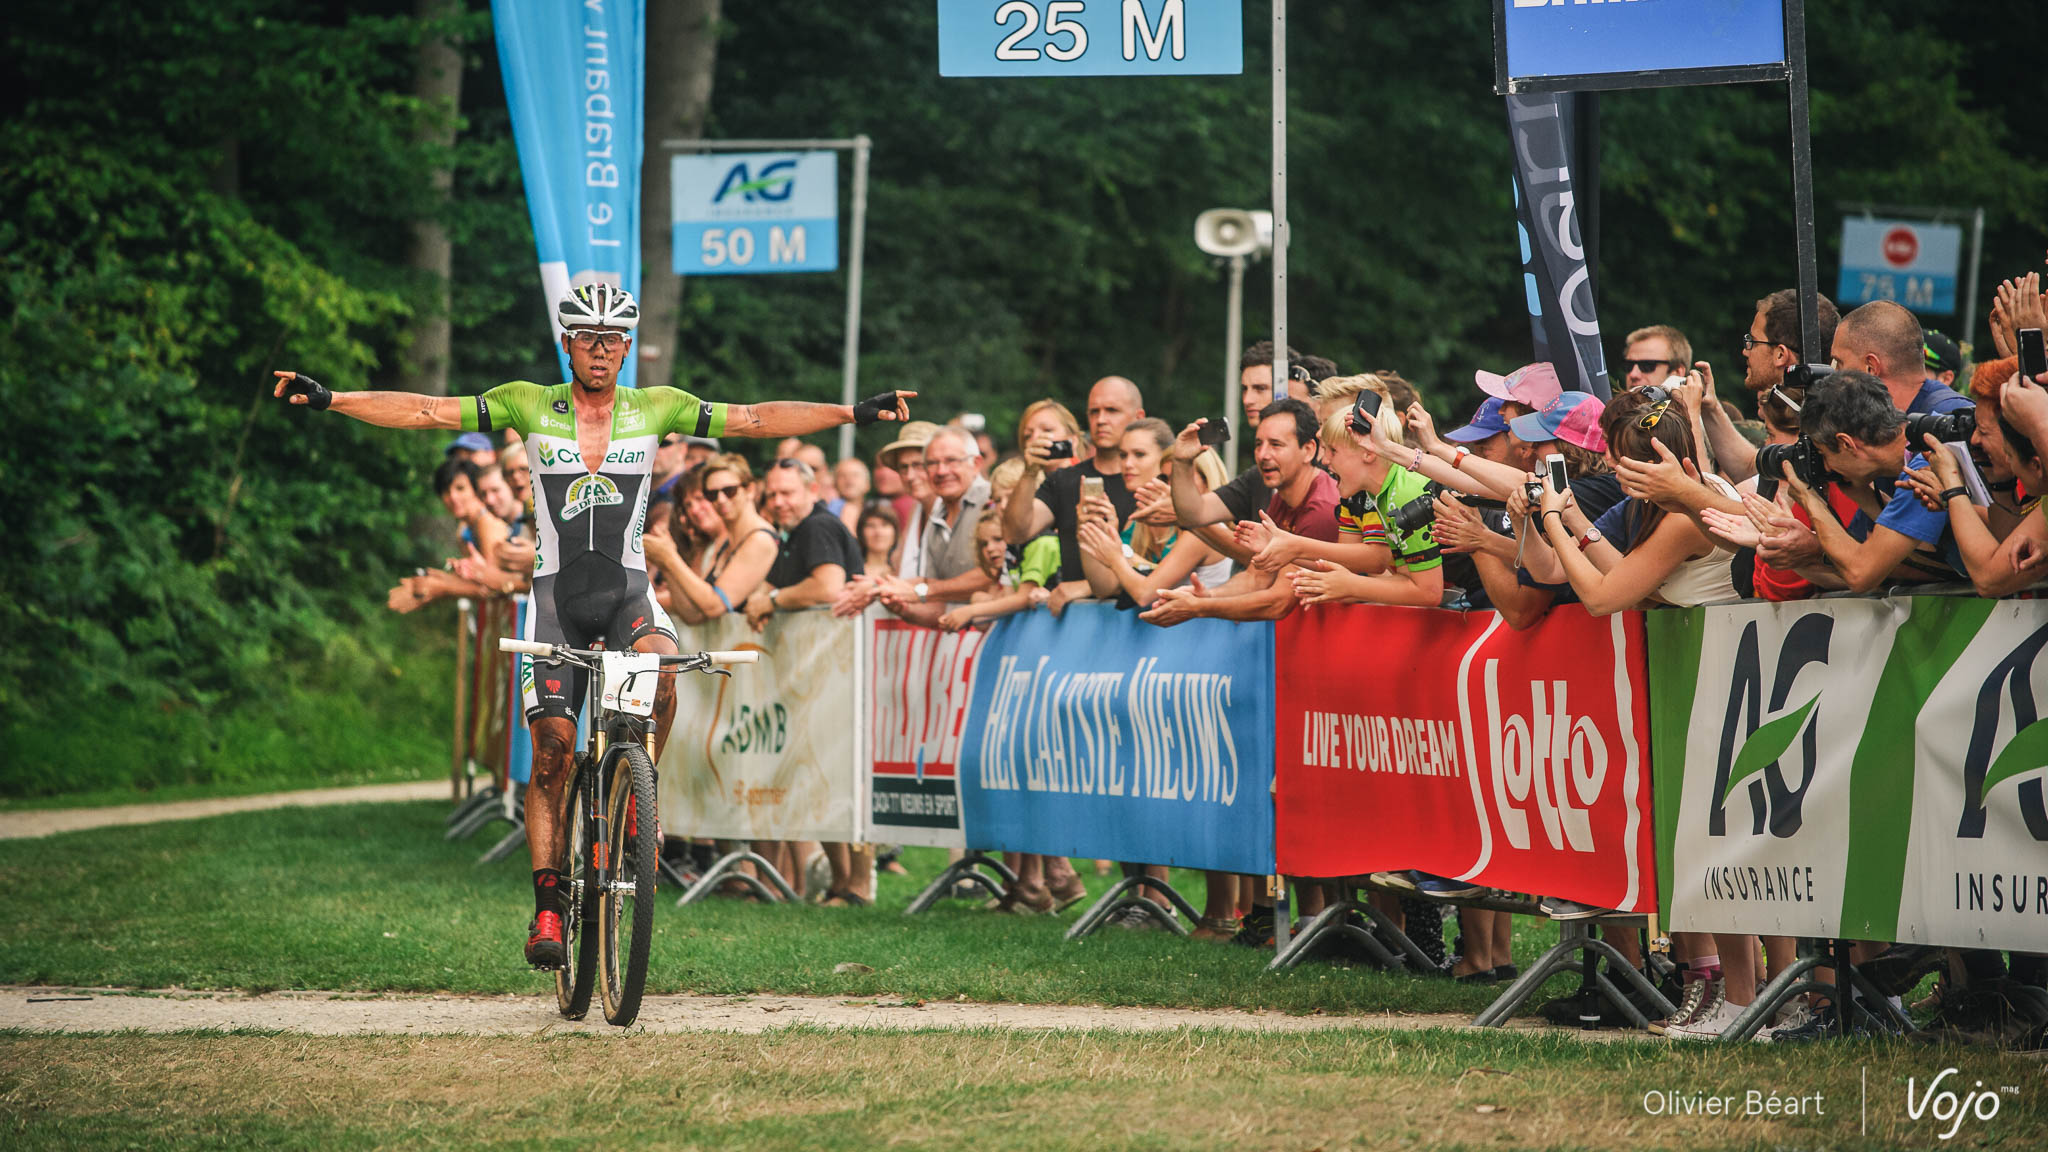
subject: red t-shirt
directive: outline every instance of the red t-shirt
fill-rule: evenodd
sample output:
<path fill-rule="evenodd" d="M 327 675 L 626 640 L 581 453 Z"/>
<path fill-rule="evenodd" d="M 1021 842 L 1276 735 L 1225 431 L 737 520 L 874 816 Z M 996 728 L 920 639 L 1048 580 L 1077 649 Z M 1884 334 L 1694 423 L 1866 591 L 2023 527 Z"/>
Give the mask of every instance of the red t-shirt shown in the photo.
<path fill-rule="evenodd" d="M 1314 478 L 1305 499 L 1297 508 L 1284 505 L 1280 492 L 1274 492 L 1265 513 L 1281 528 L 1294 534 L 1325 542 L 1336 542 L 1338 538 L 1337 511 L 1340 498 L 1337 484 L 1331 476 L 1319 468 L 1312 468 Z"/>
<path fill-rule="evenodd" d="M 1753 573 L 1754 592 L 1758 598 L 1773 602 L 1784 602 L 1812 597 L 1820 591 L 1818 587 L 1795 572 L 1773 568 L 1759 558 L 1755 563 Z M 1859 511 L 1854 502 L 1837 485 L 1830 483 L 1826 495 L 1840 522 L 1846 523 Z M 1795 503 L 1790 511 L 1803 526 L 1811 527 L 1811 520 L 1803 506 Z"/>

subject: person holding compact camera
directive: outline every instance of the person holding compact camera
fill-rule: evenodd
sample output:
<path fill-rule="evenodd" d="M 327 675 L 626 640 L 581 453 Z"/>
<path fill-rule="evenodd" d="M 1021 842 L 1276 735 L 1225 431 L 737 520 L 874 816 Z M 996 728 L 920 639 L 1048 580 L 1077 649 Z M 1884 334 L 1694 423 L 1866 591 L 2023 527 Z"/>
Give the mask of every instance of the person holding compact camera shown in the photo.
<path fill-rule="evenodd" d="M 1099 486 L 1123 523 L 1138 509 L 1135 494 L 1125 485 L 1121 470 L 1120 447 L 1123 434 L 1130 423 L 1145 416 L 1141 391 L 1133 382 L 1117 375 L 1098 379 L 1089 392 L 1086 418 L 1094 456 L 1075 464 L 1053 467 L 1058 460 L 1073 460 L 1078 454 L 1078 443 L 1070 438 L 1057 438 L 1045 429 L 1024 445 L 1025 472 L 1001 510 L 1006 542 L 1016 549 L 1049 530 L 1056 531 L 1060 542 L 1061 564 L 1050 605 L 1056 610 L 1067 601 L 1089 596 L 1078 537 L 1082 488 Z"/>
<path fill-rule="evenodd" d="M 1887 584 L 1951 581 L 1966 570 L 1944 513 L 1929 510 L 1911 494 L 1907 472 L 1928 466 L 1924 456 L 1908 455 L 1907 416 L 1896 407 L 1884 381 L 1863 371 L 1835 371 L 1806 389 L 1800 426 L 1815 455 L 1857 510 L 1846 521 L 1837 516 L 1812 474 L 1788 461 L 1784 464 L 1782 481 L 1809 515 L 1825 557 L 1852 592 L 1867 593 Z"/>

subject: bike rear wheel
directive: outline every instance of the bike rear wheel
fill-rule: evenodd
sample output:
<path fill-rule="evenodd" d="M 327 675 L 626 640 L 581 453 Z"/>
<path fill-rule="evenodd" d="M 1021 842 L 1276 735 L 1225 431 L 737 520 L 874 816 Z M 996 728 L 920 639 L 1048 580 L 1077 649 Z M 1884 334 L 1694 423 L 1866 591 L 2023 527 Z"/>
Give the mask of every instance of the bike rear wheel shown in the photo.
<path fill-rule="evenodd" d="M 654 766 L 646 750 L 636 743 L 614 744 L 603 761 L 609 870 L 600 905 L 601 970 L 605 1016 L 609 1023 L 625 1027 L 635 1020 L 641 1003 L 650 952 L 660 848 Z"/>
<path fill-rule="evenodd" d="M 569 964 L 556 972 L 558 1007 L 565 1019 L 582 1020 L 587 1013 L 595 986 L 599 944 L 596 928 L 604 873 L 595 867 L 599 806 L 596 773 L 582 756 L 571 788 L 563 828 L 568 844 L 565 881 L 568 890 L 564 940 Z"/>

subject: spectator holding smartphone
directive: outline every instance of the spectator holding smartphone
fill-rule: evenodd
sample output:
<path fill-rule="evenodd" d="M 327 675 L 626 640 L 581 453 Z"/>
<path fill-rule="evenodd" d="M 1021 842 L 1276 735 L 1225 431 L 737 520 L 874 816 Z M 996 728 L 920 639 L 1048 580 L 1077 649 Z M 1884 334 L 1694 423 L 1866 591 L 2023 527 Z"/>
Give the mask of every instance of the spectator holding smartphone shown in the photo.
<path fill-rule="evenodd" d="M 2037 515 L 2042 492 L 2048 491 L 2048 476 L 2032 439 L 2015 428 L 2007 435 L 2001 393 L 2017 372 L 2017 360 L 2009 358 L 1978 365 L 1971 390 L 1977 399 L 1978 426 L 1972 441 L 1988 457 L 1986 470 L 1995 502 L 1990 508 L 1980 508 L 1970 501 L 1960 466 L 1944 445 L 1927 444 L 1926 466 L 1906 473 L 1922 503 L 1947 515 L 1952 533 L 1978 595 L 1989 598 L 2004 597 L 2048 578 L 2048 521 Z M 2017 479 L 2030 496 L 2022 505 L 2006 506 L 1996 502 L 2006 479 Z"/>
<path fill-rule="evenodd" d="M 1078 536 L 1082 481 L 1098 481 L 1122 523 L 1136 510 L 1136 499 L 1123 482 L 1120 458 L 1122 435 L 1130 423 L 1144 416 L 1142 395 L 1136 385 L 1119 375 L 1099 379 L 1089 392 L 1087 417 L 1094 458 L 1054 469 L 1050 449 L 1056 438 L 1043 429 L 1024 445 L 1024 474 L 1003 508 L 1005 538 L 1015 548 L 1050 529 L 1057 531 L 1061 552 L 1060 586 L 1054 590 L 1058 602 L 1088 595 Z"/>
<path fill-rule="evenodd" d="M 1230 562 L 1194 533 L 1176 529 L 1161 530 L 1134 517 L 1119 530 L 1108 518 L 1113 512 L 1106 499 L 1085 508 L 1078 530 L 1087 580 L 1096 598 L 1113 598 L 1121 591 L 1141 610 L 1151 605 L 1159 591 L 1199 579 L 1208 586 L 1221 586 L 1230 576 Z M 1165 421 L 1148 418 L 1131 423 L 1120 444 L 1125 487 L 1137 491 L 1164 478 L 1175 436 Z M 1193 461 L 1198 483 L 1207 491 L 1228 481 L 1221 462 L 1212 449 L 1206 449 Z"/>

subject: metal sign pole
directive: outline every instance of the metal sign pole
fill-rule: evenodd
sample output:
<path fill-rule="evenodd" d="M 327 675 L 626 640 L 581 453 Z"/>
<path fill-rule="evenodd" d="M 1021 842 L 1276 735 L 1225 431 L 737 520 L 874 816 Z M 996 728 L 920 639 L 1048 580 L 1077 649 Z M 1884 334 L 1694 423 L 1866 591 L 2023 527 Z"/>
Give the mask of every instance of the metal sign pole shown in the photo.
<path fill-rule="evenodd" d="M 1785 45 L 1787 60 L 1795 213 L 1795 228 L 1802 362 L 1807 363 L 1827 363 L 1832 351 L 1819 347 L 1818 281 L 1809 114 L 1809 101 L 1803 0 L 1785 0 Z"/>
<path fill-rule="evenodd" d="M 1958 343 L 1962 345 L 1974 345 L 1974 328 L 1978 299 L 1978 278 L 1980 274 L 1981 245 L 1984 223 L 1984 210 L 1980 207 L 1973 212 L 1968 277 L 1965 283 L 1965 302 L 1963 323 L 1958 335 Z M 1968 387 L 1957 390 L 1967 393 Z"/>
<path fill-rule="evenodd" d="M 852 230 L 849 246 L 848 300 L 846 313 L 842 394 L 842 403 L 850 407 L 857 402 L 859 343 L 863 282 L 864 235 L 871 139 L 863 134 L 853 139 L 854 179 L 851 204 Z M 855 429 L 848 423 L 839 429 L 839 459 L 852 458 L 855 452 Z"/>
<path fill-rule="evenodd" d="M 1272 64 L 1272 210 L 1274 223 L 1272 292 L 1274 356 L 1272 394 L 1277 399 L 1287 395 L 1288 376 L 1287 295 L 1286 275 L 1290 232 L 1287 211 L 1286 148 L 1286 0 L 1273 0 L 1271 40 Z M 1289 904 L 1285 876 L 1279 876 L 1274 908 L 1275 950 L 1284 950 L 1289 943 L 1290 925 Z M 1280 703 L 1276 686 L 1276 713 Z"/>
<path fill-rule="evenodd" d="M 1234 477 L 1238 472 L 1239 440 L 1245 430 L 1241 429 L 1241 374 L 1237 364 L 1241 354 L 1243 287 L 1246 259 L 1242 256 L 1231 256 L 1228 261 L 1229 285 L 1226 321 L 1226 348 L 1222 419 L 1234 430 L 1226 448 L 1227 471 Z"/>
<path fill-rule="evenodd" d="M 1290 229 L 1287 218 L 1286 149 L 1286 79 L 1285 0 L 1273 0 L 1271 40 L 1272 64 L 1272 167 L 1271 190 L 1274 225 L 1272 291 L 1274 361 L 1273 366 L 1273 395 L 1276 399 L 1287 395 L 1288 375 L 1287 300 L 1286 277 Z"/>

